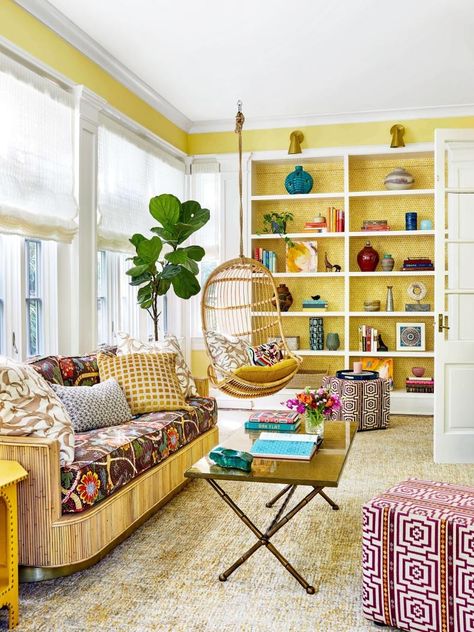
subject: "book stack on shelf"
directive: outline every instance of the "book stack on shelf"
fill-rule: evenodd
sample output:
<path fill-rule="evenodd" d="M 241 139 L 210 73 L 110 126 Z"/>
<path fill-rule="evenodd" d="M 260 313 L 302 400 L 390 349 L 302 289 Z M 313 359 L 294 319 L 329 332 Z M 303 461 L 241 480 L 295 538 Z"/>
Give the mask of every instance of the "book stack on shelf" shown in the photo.
<path fill-rule="evenodd" d="M 378 337 L 379 333 L 377 329 L 367 325 L 360 325 L 358 329 L 358 350 L 362 352 L 368 351 L 369 352 L 376 352 L 378 349 Z"/>
<path fill-rule="evenodd" d="M 345 228 L 345 214 L 343 210 L 334 208 L 335 207 L 329 207 L 327 211 L 328 217 L 328 228 L 329 232 L 344 232 Z"/>
<path fill-rule="evenodd" d="M 434 382 L 433 377 L 416 377 L 412 376 L 406 378 L 406 392 L 413 393 L 434 393 Z"/>
<path fill-rule="evenodd" d="M 321 221 L 315 221 L 305 222 L 304 230 L 312 232 L 319 233 L 328 232 L 328 226 L 326 218 L 321 218 L 320 217 Z"/>
<path fill-rule="evenodd" d="M 254 258 L 268 268 L 269 272 L 275 273 L 277 270 L 277 256 L 274 251 L 270 251 L 260 248 L 255 248 L 254 254 Z"/>
<path fill-rule="evenodd" d="M 434 271 L 434 265 L 431 259 L 426 257 L 409 257 L 403 261 L 403 265 L 401 269 L 403 271 Z"/>
<path fill-rule="evenodd" d="M 246 430 L 257 431 L 267 431 L 269 430 L 279 432 L 295 432 L 298 428 L 300 424 L 300 414 L 294 411 L 255 411 L 245 423 L 244 426 Z"/>
<path fill-rule="evenodd" d="M 367 231 L 387 231 L 392 229 L 388 224 L 387 220 L 363 220 L 363 224 L 360 230 Z"/>
<path fill-rule="evenodd" d="M 318 299 L 304 299 L 302 305 L 303 310 L 322 311 L 327 311 L 328 305 L 328 301 L 319 297 Z"/>

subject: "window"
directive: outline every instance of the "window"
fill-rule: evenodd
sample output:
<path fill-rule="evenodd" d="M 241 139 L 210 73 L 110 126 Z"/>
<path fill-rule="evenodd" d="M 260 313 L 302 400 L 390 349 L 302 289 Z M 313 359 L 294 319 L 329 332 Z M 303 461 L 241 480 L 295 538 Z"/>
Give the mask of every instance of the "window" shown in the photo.
<path fill-rule="evenodd" d="M 4 260 L 5 246 L 3 242 L 3 238 L 0 234 L 0 354 L 3 355 L 6 353 L 5 348 L 5 264 Z"/>
<path fill-rule="evenodd" d="M 210 210 L 210 219 L 203 229 L 195 234 L 195 242 L 203 247 L 206 253 L 200 264 L 200 284 L 203 288 L 212 271 L 221 263 L 222 253 L 221 243 L 223 230 L 221 219 L 221 177 L 219 171 L 219 166 L 217 162 L 196 162 L 192 164 L 191 187 L 191 198 L 199 202 L 201 206 Z M 199 303 L 201 296 L 193 298 L 193 303 L 191 323 L 191 334 L 194 339 L 202 337 Z"/>
<path fill-rule="evenodd" d="M 97 327 L 98 325 L 97 338 L 98 344 L 105 344 L 109 342 L 108 325 L 109 318 L 108 317 L 107 292 L 107 265 L 106 267 L 107 253 L 101 250 L 97 252 Z"/>
<path fill-rule="evenodd" d="M 43 344 L 42 309 L 41 288 L 42 290 L 41 277 L 41 241 L 28 239 L 25 242 L 26 302 L 26 321 L 27 343 L 27 353 L 28 357 L 39 355 L 42 351 Z"/>

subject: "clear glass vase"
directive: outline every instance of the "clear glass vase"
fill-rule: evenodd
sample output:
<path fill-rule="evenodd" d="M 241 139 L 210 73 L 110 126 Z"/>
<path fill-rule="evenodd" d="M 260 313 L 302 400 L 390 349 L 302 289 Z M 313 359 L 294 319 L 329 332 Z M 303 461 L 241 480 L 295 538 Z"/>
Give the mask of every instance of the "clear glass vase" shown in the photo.
<path fill-rule="evenodd" d="M 322 438 L 320 439 L 324 438 L 324 433 L 325 415 L 320 411 L 318 410 L 306 411 L 304 418 L 305 426 L 305 432 L 309 434 L 316 434 Z"/>

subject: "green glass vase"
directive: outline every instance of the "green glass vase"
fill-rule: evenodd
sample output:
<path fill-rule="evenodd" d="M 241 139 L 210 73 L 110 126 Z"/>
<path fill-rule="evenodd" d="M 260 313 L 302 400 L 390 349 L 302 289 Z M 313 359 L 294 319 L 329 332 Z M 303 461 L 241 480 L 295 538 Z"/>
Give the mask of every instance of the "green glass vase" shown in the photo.
<path fill-rule="evenodd" d="M 309 434 L 315 434 L 319 435 L 323 440 L 324 436 L 324 432 L 325 416 L 321 411 L 317 410 L 306 411 L 304 418 L 305 428 L 305 432 Z"/>

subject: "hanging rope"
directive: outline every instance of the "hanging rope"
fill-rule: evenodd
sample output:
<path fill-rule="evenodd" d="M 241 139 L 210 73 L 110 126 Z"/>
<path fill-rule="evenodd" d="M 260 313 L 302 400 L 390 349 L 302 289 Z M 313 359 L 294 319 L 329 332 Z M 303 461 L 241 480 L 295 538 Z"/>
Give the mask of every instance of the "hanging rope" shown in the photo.
<path fill-rule="evenodd" d="M 240 257 L 244 258 L 243 237 L 243 188 L 242 165 L 242 131 L 245 118 L 242 109 L 242 101 L 237 101 L 238 110 L 236 117 L 236 124 L 235 131 L 238 135 L 239 151 L 239 189 L 240 211 Z"/>

